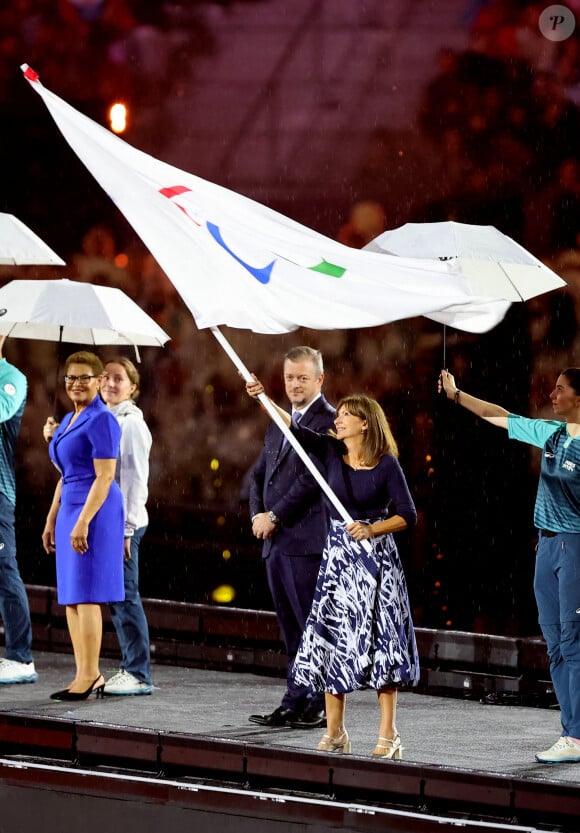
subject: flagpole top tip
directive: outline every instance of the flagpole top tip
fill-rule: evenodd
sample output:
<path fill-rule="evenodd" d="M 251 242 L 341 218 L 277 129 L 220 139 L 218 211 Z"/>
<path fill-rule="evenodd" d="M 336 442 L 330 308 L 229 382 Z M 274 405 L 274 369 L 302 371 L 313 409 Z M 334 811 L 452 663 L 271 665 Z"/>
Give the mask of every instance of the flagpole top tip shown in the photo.
<path fill-rule="evenodd" d="M 32 82 L 39 80 L 39 76 L 37 72 L 28 65 L 29 64 L 24 63 L 20 67 L 26 79 Z"/>

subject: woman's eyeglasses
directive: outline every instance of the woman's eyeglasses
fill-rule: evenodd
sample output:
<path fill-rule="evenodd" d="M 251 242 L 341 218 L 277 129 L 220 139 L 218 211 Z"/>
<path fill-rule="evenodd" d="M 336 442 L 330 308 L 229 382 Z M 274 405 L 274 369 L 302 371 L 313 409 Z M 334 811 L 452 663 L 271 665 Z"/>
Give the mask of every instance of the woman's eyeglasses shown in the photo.
<path fill-rule="evenodd" d="M 77 381 L 83 385 L 87 385 L 91 379 L 98 378 L 94 375 L 83 374 L 78 376 L 74 375 L 65 375 L 64 380 L 65 384 L 73 385 Z"/>

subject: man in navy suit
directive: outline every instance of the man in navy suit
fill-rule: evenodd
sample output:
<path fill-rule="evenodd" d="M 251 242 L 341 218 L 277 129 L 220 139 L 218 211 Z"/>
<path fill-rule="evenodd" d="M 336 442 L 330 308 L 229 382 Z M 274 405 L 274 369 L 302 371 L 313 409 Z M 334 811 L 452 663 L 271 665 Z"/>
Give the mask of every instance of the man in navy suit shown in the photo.
<path fill-rule="evenodd" d="M 249 721 L 264 726 L 292 726 L 296 728 L 318 728 L 326 725 L 323 694 L 295 684 L 290 673 L 312 602 L 322 554 L 328 530 L 328 515 L 320 488 L 276 425 L 272 422 L 266 432 L 264 447 L 251 476 L 249 504 L 254 535 L 263 541 L 263 551 L 269 586 L 288 658 L 287 688 L 280 706 L 270 714 L 250 716 Z M 303 346 L 291 349 L 285 356 L 283 373 L 286 393 L 291 404 L 293 419 L 316 431 L 324 432 L 333 427 L 335 411 L 321 393 L 324 376 L 321 351 Z"/>

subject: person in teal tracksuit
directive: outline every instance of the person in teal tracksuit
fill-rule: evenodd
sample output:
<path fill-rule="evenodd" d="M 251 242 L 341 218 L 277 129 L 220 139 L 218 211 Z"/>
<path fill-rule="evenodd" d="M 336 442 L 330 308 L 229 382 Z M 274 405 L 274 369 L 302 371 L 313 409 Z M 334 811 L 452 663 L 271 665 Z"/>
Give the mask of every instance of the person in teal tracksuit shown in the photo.
<path fill-rule="evenodd" d="M 509 437 L 542 448 L 542 461 L 534 514 L 534 523 L 538 530 L 534 587 L 541 629 L 547 645 L 552 680 L 561 711 L 562 735 L 551 748 L 535 756 L 542 763 L 580 762 L 580 368 L 569 368 L 560 374 L 550 395 L 555 420 L 531 419 L 510 413 L 502 407 L 476 398 L 459 390 L 452 375 L 443 369 L 439 378 L 439 390 L 456 403 L 493 424 L 508 430 Z"/>
<path fill-rule="evenodd" d="M 27 395 L 27 381 L 25 376 L 2 356 L 2 350 L 6 336 L 0 336 L 0 616 L 5 630 L 6 657 L 0 660 L 0 684 L 33 683 L 38 679 L 31 652 L 32 634 L 29 606 L 25 588 L 18 568 L 16 552 L 15 519 L 16 488 L 15 477 L 15 450 Z"/>

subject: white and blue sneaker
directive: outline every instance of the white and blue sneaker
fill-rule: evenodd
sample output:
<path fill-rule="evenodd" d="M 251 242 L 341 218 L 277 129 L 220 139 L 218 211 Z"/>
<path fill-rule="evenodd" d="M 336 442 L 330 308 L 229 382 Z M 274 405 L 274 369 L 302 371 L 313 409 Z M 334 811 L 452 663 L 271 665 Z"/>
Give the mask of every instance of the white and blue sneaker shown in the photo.
<path fill-rule="evenodd" d="M 154 686 L 144 682 L 122 668 L 106 682 L 104 689 L 105 695 L 147 695 L 152 693 Z"/>
<path fill-rule="evenodd" d="M 37 681 L 38 675 L 35 670 L 34 662 L 27 663 L 23 663 L 3 658 L 0 661 L 0 684 L 8 684 L 33 683 Z"/>
<path fill-rule="evenodd" d="M 562 735 L 558 740 L 551 748 L 544 752 L 536 754 L 536 760 L 543 763 L 555 763 L 580 762 L 580 744 L 573 741 L 568 737 Z"/>

